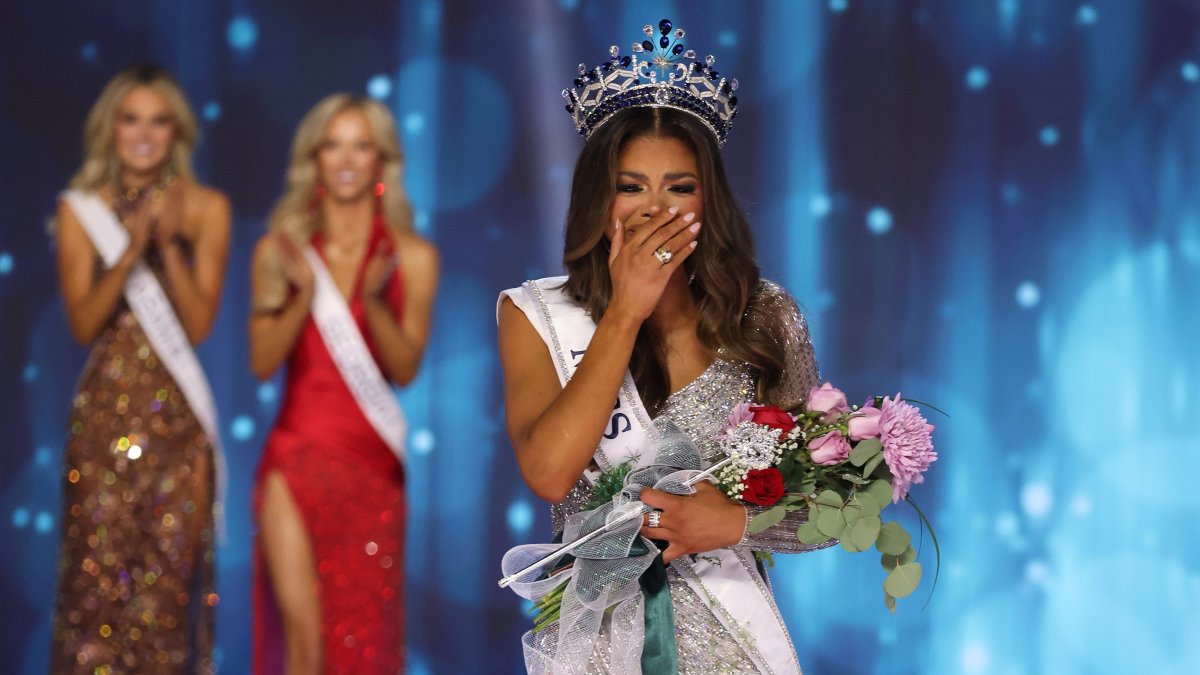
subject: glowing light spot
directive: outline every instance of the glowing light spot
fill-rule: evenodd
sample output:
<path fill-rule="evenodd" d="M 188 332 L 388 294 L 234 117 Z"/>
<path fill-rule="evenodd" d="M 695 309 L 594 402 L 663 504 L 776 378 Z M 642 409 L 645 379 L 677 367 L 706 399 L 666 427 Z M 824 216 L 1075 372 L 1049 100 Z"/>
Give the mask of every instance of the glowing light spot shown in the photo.
<path fill-rule="evenodd" d="M 1025 281 L 1019 284 L 1015 292 L 1015 300 L 1019 306 L 1025 309 L 1030 309 L 1037 306 L 1040 302 L 1040 289 L 1036 284 L 1031 281 Z"/>
<path fill-rule="evenodd" d="M 1049 568 L 1042 560 L 1030 560 L 1025 567 L 1025 578 L 1030 582 L 1039 585 L 1044 584 L 1049 578 Z"/>
<path fill-rule="evenodd" d="M 419 112 L 411 112 L 403 117 L 403 126 L 406 132 L 413 134 L 420 134 L 425 128 L 425 118 L 423 114 Z"/>
<path fill-rule="evenodd" d="M 99 53 L 98 46 L 94 41 L 90 41 L 83 44 L 80 49 L 80 58 L 87 63 L 93 63 L 97 60 Z"/>
<path fill-rule="evenodd" d="M 814 194 L 809 201 L 809 208 L 812 215 L 819 218 L 826 216 L 831 212 L 833 204 L 831 198 L 825 194 Z"/>
<path fill-rule="evenodd" d="M 230 432 L 234 439 L 241 441 L 249 440 L 254 434 L 256 426 L 254 420 L 250 416 L 244 415 L 239 415 L 232 422 L 230 428 Z"/>
<path fill-rule="evenodd" d="M 985 670 L 989 667 L 991 659 L 990 651 L 985 645 L 978 643 L 967 643 L 963 648 L 960 657 L 960 661 L 963 669 L 967 672 L 981 672 Z"/>
<path fill-rule="evenodd" d="M 423 455 L 428 455 L 433 451 L 435 444 L 435 436 L 429 429 L 418 429 L 411 435 L 411 447 L 415 453 Z"/>
<path fill-rule="evenodd" d="M 254 46 L 258 38 L 258 26 L 252 18 L 240 16 L 231 20 L 227 28 L 226 37 L 229 44 L 236 51 L 245 51 Z"/>
<path fill-rule="evenodd" d="M 870 232 L 876 235 L 882 235 L 887 233 L 893 228 L 893 220 L 891 212 L 884 207 L 878 206 L 869 211 L 867 215 L 867 225 Z"/>
<path fill-rule="evenodd" d="M 137 445 L 132 445 L 129 449 L 127 453 L 127 457 L 131 460 L 135 460 L 141 457 L 143 452 L 141 446 Z"/>
<path fill-rule="evenodd" d="M 15 527 L 22 529 L 28 526 L 32 518 L 30 511 L 22 506 L 13 511 L 12 516 L 12 522 Z"/>
<path fill-rule="evenodd" d="M 522 499 L 512 502 L 508 507 L 506 516 L 509 528 L 516 534 L 524 534 L 528 532 L 533 524 L 534 516 L 533 509 L 527 501 Z"/>
<path fill-rule="evenodd" d="M 5 251 L 0 253 L 0 275 L 8 276 L 12 272 L 14 265 L 14 259 L 10 252 Z"/>
<path fill-rule="evenodd" d="M 214 122 L 221 118 L 222 108 L 219 102 L 213 101 L 209 101 L 203 106 L 202 113 L 204 119 L 210 122 Z"/>
<path fill-rule="evenodd" d="M 368 81 L 366 88 L 368 95 L 376 99 L 384 99 L 391 95 L 393 88 L 393 84 L 391 78 L 384 74 L 377 74 Z"/>
<path fill-rule="evenodd" d="M 1195 62 L 1187 61 L 1180 66 L 1180 75 L 1186 82 L 1193 83 L 1200 81 L 1200 67 Z"/>
<path fill-rule="evenodd" d="M 977 91 L 986 88 L 990 80 L 990 75 L 988 70 L 981 66 L 974 66 L 968 70 L 965 79 L 967 85 L 969 89 Z"/>
<path fill-rule="evenodd" d="M 257 397 L 261 404 L 269 404 L 275 401 L 278 396 L 278 389 L 274 382 L 267 382 L 260 384 L 257 390 Z"/>
<path fill-rule="evenodd" d="M 54 451 L 50 448 L 46 446 L 40 446 L 35 453 L 35 463 L 39 466 L 48 466 L 52 462 L 54 455 Z"/>
<path fill-rule="evenodd" d="M 1098 19 L 1098 13 L 1095 7 L 1089 4 L 1083 4 L 1078 9 L 1076 13 L 1076 20 L 1081 25 L 1087 26 L 1094 25 Z"/>
<path fill-rule="evenodd" d="M 1091 513 L 1092 509 L 1092 502 L 1090 498 L 1085 495 L 1078 495 L 1071 501 L 1071 509 L 1073 513 L 1079 516 L 1085 516 Z"/>
<path fill-rule="evenodd" d="M 1042 518 L 1049 513 L 1053 505 L 1053 496 L 1051 490 L 1046 484 L 1039 482 L 1031 482 L 1023 487 L 1020 497 L 1022 507 L 1026 514 L 1033 518 Z"/>
<path fill-rule="evenodd" d="M 738 42 L 738 34 L 731 30 L 723 30 L 718 33 L 717 38 L 717 43 L 723 47 L 733 48 L 737 46 Z"/>
<path fill-rule="evenodd" d="M 40 374 L 40 369 L 37 364 L 29 363 L 24 368 L 22 372 L 22 378 L 25 383 L 31 383 L 37 380 Z"/>
<path fill-rule="evenodd" d="M 378 544 L 372 541 L 365 544 L 365 552 L 371 556 L 375 555 L 378 551 Z"/>
<path fill-rule="evenodd" d="M 424 233 L 428 231 L 431 224 L 431 217 L 429 211 L 421 209 L 416 211 L 414 215 L 414 226 L 419 232 Z"/>
<path fill-rule="evenodd" d="M 54 528 L 54 517 L 47 511 L 40 511 L 34 520 L 34 527 L 36 531 L 43 534 L 48 533 Z"/>
<path fill-rule="evenodd" d="M 829 0 L 828 6 L 831 11 L 837 13 L 843 12 L 849 7 L 849 0 Z"/>
<path fill-rule="evenodd" d="M 1052 147 L 1058 144 L 1060 137 L 1059 131 L 1056 127 L 1051 125 L 1042 128 L 1039 133 L 1039 139 L 1042 144 L 1047 147 Z"/>
<path fill-rule="evenodd" d="M 1005 183 L 1001 190 L 1001 197 L 1004 202 L 1009 205 L 1014 205 L 1020 202 L 1022 195 L 1020 187 L 1014 183 Z"/>
<path fill-rule="evenodd" d="M 1018 523 L 1015 515 L 1009 512 L 1005 512 L 997 516 L 995 523 L 995 530 L 997 535 L 1003 537 L 1012 537 L 1016 535 L 1018 530 Z"/>

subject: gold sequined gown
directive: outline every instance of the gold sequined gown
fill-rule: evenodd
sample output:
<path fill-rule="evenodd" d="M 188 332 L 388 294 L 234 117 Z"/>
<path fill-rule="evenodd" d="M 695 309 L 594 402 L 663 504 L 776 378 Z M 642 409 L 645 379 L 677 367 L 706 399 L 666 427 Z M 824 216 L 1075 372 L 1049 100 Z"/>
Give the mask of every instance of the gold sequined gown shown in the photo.
<path fill-rule="evenodd" d="M 62 539 L 52 638 L 51 673 L 107 674 L 124 673 L 212 673 L 213 616 L 217 598 L 213 589 L 213 531 L 214 449 L 175 381 L 151 348 L 134 314 L 123 300 L 93 346 L 76 391 L 70 415 L 64 465 Z M 166 281 L 156 255 L 147 258 L 165 289 Z"/>
<path fill-rule="evenodd" d="M 714 440 L 737 404 L 754 400 L 755 380 L 748 364 L 718 358 L 704 373 L 668 398 L 655 420 L 672 423 L 692 439 L 700 449 L 706 465 L 711 465 L 724 456 Z M 667 573 L 674 614 L 675 634 L 680 675 L 740 675 L 760 672 L 754 662 L 708 606 L 692 589 L 674 567 L 668 566 Z M 779 403 L 787 407 L 797 405 L 820 380 L 806 322 L 793 299 L 775 283 L 762 281 L 752 302 L 750 309 L 781 329 L 778 333 L 786 357 L 784 374 L 776 395 Z M 751 550 L 784 553 L 808 552 L 831 545 L 811 546 L 799 543 L 794 532 L 807 518 L 806 511 L 790 512 L 783 522 L 759 534 L 748 536 L 745 546 Z M 590 498 L 591 484 L 581 478 L 563 503 L 552 506 L 552 520 L 556 533 L 561 531 L 567 515 L 579 511 Z M 610 672 L 609 625 L 605 622 L 587 670 L 588 675 Z M 763 507 L 747 506 L 752 515 L 762 512 Z"/>

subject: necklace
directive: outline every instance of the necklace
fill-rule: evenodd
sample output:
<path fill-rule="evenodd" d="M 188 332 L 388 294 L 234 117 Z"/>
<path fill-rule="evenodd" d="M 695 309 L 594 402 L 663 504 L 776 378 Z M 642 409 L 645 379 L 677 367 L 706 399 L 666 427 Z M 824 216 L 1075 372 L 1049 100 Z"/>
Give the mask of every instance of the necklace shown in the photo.
<path fill-rule="evenodd" d="M 128 188 L 123 189 L 119 182 L 116 187 L 116 197 L 114 201 L 114 210 L 122 219 L 137 208 L 148 198 L 152 201 L 157 202 L 163 198 L 167 190 L 175 184 L 176 178 L 174 171 L 167 169 L 156 183 L 148 186 Z"/>

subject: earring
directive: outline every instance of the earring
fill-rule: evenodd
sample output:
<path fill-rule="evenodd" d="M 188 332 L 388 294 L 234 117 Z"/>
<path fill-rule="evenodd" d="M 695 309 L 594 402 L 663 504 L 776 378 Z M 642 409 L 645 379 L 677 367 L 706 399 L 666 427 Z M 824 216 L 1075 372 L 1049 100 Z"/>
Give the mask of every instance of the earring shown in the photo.
<path fill-rule="evenodd" d="M 309 207 L 310 213 L 315 213 L 319 207 L 321 202 L 327 193 L 327 189 L 322 183 L 315 183 L 313 190 L 313 194 L 310 200 Z"/>

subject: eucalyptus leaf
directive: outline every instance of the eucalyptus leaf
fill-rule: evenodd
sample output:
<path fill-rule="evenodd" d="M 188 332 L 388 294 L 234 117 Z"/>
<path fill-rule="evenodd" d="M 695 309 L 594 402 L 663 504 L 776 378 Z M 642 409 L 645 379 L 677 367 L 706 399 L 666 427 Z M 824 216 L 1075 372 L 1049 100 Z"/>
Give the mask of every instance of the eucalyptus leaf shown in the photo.
<path fill-rule="evenodd" d="M 832 490 L 825 490 L 818 494 L 815 500 L 817 504 L 834 507 L 839 509 L 844 505 L 844 501 L 838 493 Z"/>
<path fill-rule="evenodd" d="M 881 522 L 878 516 L 867 516 L 859 519 L 850 527 L 848 532 L 843 534 L 841 538 L 841 543 L 844 549 L 851 552 L 861 552 L 867 550 L 875 541 L 879 533 Z"/>
<path fill-rule="evenodd" d="M 893 522 L 883 524 L 875 545 L 877 549 L 882 553 L 895 556 L 899 556 L 909 549 L 912 537 L 899 523 Z"/>
<path fill-rule="evenodd" d="M 784 507 L 777 505 L 753 517 L 748 525 L 748 529 L 751 534 L 758 534 L 781 522 L 786 515 L 787 511 Z"/>
<path fill-rule="evenodd" d="M 880 464 L 884 461 L 885 457 L 884 453 L 879 453 L 866 462 L 863 468 L 863 476 L 869 478 Z"/>
<path fill-rule="evenodd" d="M 863 497 L 861 492 L 857 492 L 850 498 L 849 504 L 853 504 L 859 508 L 863 515 L 871 515 L 876 516 L 880 515 L 881 509 L 879 504 L 872 497 Z"/>
<path fill-rule="evenodd" d="M 897 556 L 895 555 L 881 554 L 881 565 L 885 571 L 891 571 L 900 565 L 910 563 L 916 559 L 916 550 L 910 545 L 903 553 Z"/>
<path fill-rule="evenodd" d="M 816 485 L 815 481 L 810 480 L 801 484 L 799 490 L 800 494 L 805 495 L 810 495 L 814 493 L 816 489 Z"/>
<path fill-rule="evenodd" d="M 885 605 L 891 614 L 895 614 L 896 610 L 896 599 L 894 596 L 890 595 L 885 592 Z"/>
<path fill-rule="evenodd" d="M 863 488 L 857 491 L 857 494 L 865 499 L 869 499 L 875 502 L 881 510 L 891 503 L 892 497 L 892 488 L 890 482 L 885 480 L 874 480 Z"/>
<path fill-rule="evenodd" d="M 899 565 L 889 573 L 884 583 L 885 592 L 897 598 L 905 597 L 912 593 L 919 584 L 922 574 L 922 565 L 918 561 Z"/>
<path fill-rule="evenodd" d="M 824 534 L 832 538 L 836 538 L 841 536 L 846 527 L 846 522 L 840 509 L 827 508 L 821 510 L 818 515 L 816 520 L 818 529 Z"/>
<path fill-rule="evenodd" d="M 850 462 L 855 466 L 862 467 L 865 463 L 876 455 L 882 452 L 882 444 L 879 439 L 864 439 L 856 444 L 852 449 L 849 455 Z"/>
<path fill-rule="evenodd" d="M 874 514 L 865 513 L 859 502 L 856 498 L 852 497 L 842 510 L 843 516 L 848 526 L 852 525 L 858 520 L 867 515 L 878 515 Z"/>
<path fill-rule="evenodd" d="M 818 528 L 816 522 L 811 520 L 799 526 L 796 532 L 797 539 L 802 543 L 809 545 L 819 545 L 829 541 L 831 537 L 822 533 Z"/>
<path fill-rule="evenodd" d="M 869 481 L 865 479 L 855 475 L 848 473 L 843 473 L 840 477 L 845 480 L 853 484 L 858 485 L 866 485 Z"/>

